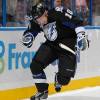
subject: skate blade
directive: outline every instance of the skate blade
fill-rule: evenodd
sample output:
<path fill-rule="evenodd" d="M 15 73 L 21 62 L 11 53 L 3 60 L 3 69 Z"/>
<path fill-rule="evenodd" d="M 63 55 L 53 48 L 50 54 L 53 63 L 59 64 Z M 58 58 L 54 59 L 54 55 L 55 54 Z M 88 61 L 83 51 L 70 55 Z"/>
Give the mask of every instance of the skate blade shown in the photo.
<path fill-rule="evenodd" d="M 20 100 L 31 100 L 28 98 L 24 99 L 17 99 Z"/>
<path fill-rule="evenodd" d="M 29 99 L 18 99 L 21 100 L 31 100 Z M 43 100 L 48 100 L 46 99 L 40 99 Z"/>

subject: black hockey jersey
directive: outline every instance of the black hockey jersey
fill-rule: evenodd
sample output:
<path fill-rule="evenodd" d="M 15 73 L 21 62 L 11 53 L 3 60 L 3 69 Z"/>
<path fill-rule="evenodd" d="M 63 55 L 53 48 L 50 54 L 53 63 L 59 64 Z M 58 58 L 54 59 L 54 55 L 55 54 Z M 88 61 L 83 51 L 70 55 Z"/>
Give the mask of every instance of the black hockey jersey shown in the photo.
<path fill-rule="evenodd" d="M 71 10 L 67 9 L 66 10 L 62 8 L 57 7 L 48 11 L 48 23 L 41 28 L 37 23 L 33 20 L 30 21 L 31 24 L 27 31 L 34 32 L 35 30 L 35 33 L 37 32 L 38 33 L 41 31 L 45 32 L 44 33 L 44 37 L 45 36 L 47 40 L 46 43 L 53 45 L 51 44 L 54 44 L 55 45 L 59 43 L 63 43 L 73 49 L 75 48 L 73 48 L 76 43 L 77 33 L 76 35 L 75 28 L 76 28 L 80 26 L 82 26 L 83 22 L 81 19 L 76 16 L 74 16 L 73 12 Z M 35 34 L 36 35 L 38 34 Z"/>

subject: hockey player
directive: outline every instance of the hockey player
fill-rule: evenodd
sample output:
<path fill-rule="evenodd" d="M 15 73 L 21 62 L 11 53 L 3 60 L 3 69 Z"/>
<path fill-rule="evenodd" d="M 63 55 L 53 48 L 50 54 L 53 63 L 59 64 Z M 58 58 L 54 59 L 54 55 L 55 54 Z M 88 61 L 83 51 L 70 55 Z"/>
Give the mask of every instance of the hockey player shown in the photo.
<path fill-rule="evenodd" d="M 23 44 L 29 48 L 30 47 L 31 47 L 34 40 L 37 35 L 42 31 L 44 32 L 44 35 L 46 39 L 46 42 L 42 44 L 36 53 L 35 57 L 32 60 L 30 67 L 33 77 L 35 81 L 36 89 L 37 87 L 38 92 L 37 94 L 32 96 L 31 99 L 32 100 L 37 100 L 46 99 L 48 96 L 48 88 L 49 84 L 46 81 L 46 76 L 44 72 L 44 69 L 51 63 L 55 60 L 57 59 L 59 60 L 58 67 L 58 73 L 56 74 L 55 81 L 55 89 L 57 86 L 60 87 L 63 85 L 67 85 L 70 81 L 72 77 L 74 77 L 76 69 L 76 62 L 75 45 L 78 44 L 78 48 L 81 50 L 85 50 L 87 47 L 87 41 L 84 28 L 82 25 L 82 21 L 78 18 L 75 16 L 74 16 L 72 11 L 68 9 L 65 10 L 58 7 L 54 9 L 47 11 L 44 5 L 45 4 L 40 3 L 32 7 L 32 11 L 31 12 L 32 17 L 30 19 L 30 24 L 27 30 L 24 32 L 23 37 Z"/>

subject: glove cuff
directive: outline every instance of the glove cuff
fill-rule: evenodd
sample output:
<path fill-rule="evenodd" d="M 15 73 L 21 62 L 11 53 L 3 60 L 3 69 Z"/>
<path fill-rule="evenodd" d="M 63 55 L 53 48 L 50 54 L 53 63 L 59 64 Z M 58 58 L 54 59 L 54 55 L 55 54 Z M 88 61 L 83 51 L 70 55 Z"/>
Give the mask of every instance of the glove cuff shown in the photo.
<path fill-rule="evenodd" d="M 85 34 L 85 28 L 83 27 L 79 27 L 75 28 L 75 30 L 76 34 L 83 33 L 84 32 Z"/>

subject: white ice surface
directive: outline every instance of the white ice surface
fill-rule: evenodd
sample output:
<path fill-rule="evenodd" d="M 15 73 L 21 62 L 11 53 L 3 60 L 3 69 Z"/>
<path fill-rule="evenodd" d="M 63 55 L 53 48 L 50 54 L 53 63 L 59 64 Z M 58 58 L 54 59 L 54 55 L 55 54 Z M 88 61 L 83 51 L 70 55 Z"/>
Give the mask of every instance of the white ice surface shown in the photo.
<path fill-rule="evenodd" d="M 99 86 L 97 87 L 92 87 L 94 88 L 87 87 L 89 88 L 80 89 L 72 91 L 61 93 L 57 93 L 53 95 L 50 95 L 48 99 L 46 100 L 100 100 L 100 87 Z M 23 99 L 26 100 L 30 100 L 28 99 Z"/>

